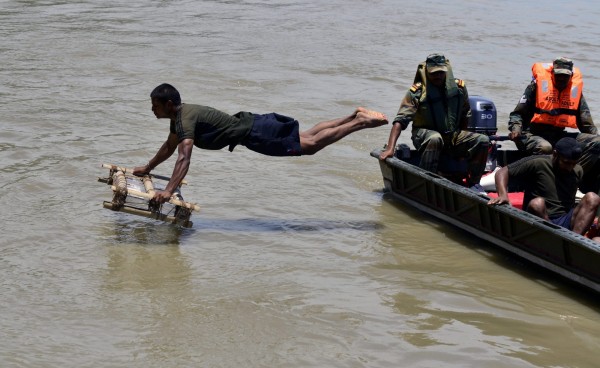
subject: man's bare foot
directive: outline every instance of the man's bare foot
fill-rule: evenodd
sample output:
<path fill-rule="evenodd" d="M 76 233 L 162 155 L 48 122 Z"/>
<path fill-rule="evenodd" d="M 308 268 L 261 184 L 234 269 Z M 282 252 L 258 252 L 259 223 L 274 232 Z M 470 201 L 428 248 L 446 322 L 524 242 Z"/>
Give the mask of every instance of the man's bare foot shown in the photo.
<path fill-rule="evenodd" d="M 388 124 L 388 120 L 385 114 L 373 110 L 369 110 L 362 107 L 358 107 L 356 116 L 358 120 L 365 124 L 365 126 L 370 128 L 384 125 Z"/>

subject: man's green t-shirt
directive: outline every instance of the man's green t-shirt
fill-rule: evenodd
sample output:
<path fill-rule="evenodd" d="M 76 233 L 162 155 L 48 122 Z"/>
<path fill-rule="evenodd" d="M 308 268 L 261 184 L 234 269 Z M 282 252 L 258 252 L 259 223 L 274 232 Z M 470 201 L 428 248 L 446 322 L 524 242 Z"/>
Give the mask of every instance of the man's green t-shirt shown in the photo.
<path fill-rule="evenodd" d="M 213 108 L 205 106 L 189 104 L 182 104 L 177 117 L 177 121 L 171 121 L 170 128 L 171 133 L 177 134 L 179 141 L 186 139 L 194 139 L 194 145 L 203 149 L 218 150 L 228 146 L 230 151 L 245 138 L 252 128 L 254 119 L 252 114 L 248 112 L 239 112 L 233 116 Z"/>
<path fill-rule="evenodd" d="M 514 178 L 519 180 L 524 185 L 525 189 L 523 204 L 523 209 L 526 209 L 530 201 L 536 197 L 542 197 L 545 199 L 547 211 L 550 218 L 558 217 L 565 214 L 573 208 L 575 204 L 575 196 L 580 182 L 583 175 L 583 170 L 580 165 L 576 165 L 573 171 L 566 173 L 560 172 L 552 166 L 552 155 L 537 155 L 526 157 L 507 166 L 510 179 Z"/>

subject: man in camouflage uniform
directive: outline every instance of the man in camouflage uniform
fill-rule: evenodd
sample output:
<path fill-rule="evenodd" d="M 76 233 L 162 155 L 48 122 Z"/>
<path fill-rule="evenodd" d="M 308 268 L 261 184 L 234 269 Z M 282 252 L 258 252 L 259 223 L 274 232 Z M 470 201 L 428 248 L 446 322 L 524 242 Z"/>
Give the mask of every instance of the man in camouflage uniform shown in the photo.
<path fill-rule="evenodd" d="M 584 172 L 584 177 L 579 189 L 585 193 L 590 191 L 597 192 L 600 188 L 600 137 L 592 119 L 588 105 L 581 91 L 577 106 L 570 108 L 561 108 L 567 104 L 561 102 L 560 108 L 548 110 L 540 108 L 538 102 L 539 88 L 548 88 L 548 84 L 553 87 L 547 94 L 546 100 L 562 101 L 570 95 L 575 95 L 574 90 L 583 87 L 579 70 L 573 67 L 573 61 L 567 58 L 561 57 L 554 60 L 552 64 L 547 66 L 551 80 L 547 81 L 534 76 L 509 118 L 509 138 L 514 141 L 518 149 L 528 155 L 543 154 L 552 154 L 554 144 L 560 139 L 567 136 L 573 136 L 584 146 L 583 153 L 578 161 Z M 550 123 L 551 119 L 556 119 L 563 116 L 566 122 L 562 124 Z M 578 129 L 579 133 L 566 131 L 565 126 Z M 581 82 L 576 88 L 574 80 L 577 76 Z M 575 124 L 565 125 L 568 118 Z M 539 87 L 539 78 L 544 87 Z"/>
<path fill-rule="evenodd" d="M 387 145 L 380 155 L 382 160 L 393 156 L 397 141 L 402 131 L 406 129 L 411 121 L 413 122 L 411 139 L 415 147 L 421 154 L 420 167 L 428 171 L 437 172 L 439 159 L 442 152 L 456 158 L 468 160 L 467 175 L 467 185 L 478 191 L 482 191 L 479 182 L 485 169 L 489 145 L 489 138 L 485 135 L 472 132 L 466 130 L 471 113 L 465 82 L 459 79 L 454 79 L 449 61 L 441 54 L 430 54 L 424 62 L 419 64 L 413 85 L 406 94 L 395 117 Z"/>

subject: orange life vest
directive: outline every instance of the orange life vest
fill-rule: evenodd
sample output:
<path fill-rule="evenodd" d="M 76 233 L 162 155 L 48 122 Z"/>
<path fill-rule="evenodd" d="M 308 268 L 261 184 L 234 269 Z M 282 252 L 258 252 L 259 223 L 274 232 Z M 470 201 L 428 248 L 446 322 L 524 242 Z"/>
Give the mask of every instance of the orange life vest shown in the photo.
<path fill-rule="evenodd" d="M 577 129 L 576 118 L 580 101 L 582 95 L 583 83 L 581 72 L 577 67 L 573 67 L 573 74 L 569 83 L 562 93 L 555 88 L 553 80 L 553 63 L 535 63 L 532 67 L 533 77 L 535 78 L 537 86 L 536 91 L 536 108 L 531 122 L 536 123 L 550 124 L 559 127 L 567 127 Z"/>

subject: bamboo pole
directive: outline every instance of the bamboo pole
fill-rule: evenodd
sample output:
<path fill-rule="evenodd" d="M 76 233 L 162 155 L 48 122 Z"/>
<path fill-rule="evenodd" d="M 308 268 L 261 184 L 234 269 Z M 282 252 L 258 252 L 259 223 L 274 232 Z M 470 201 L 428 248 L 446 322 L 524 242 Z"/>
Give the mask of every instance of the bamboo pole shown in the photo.
<path fill-rule="evenodd" d="M 174 205 L 187 208 L 191 210 L 199 211 L 200 207 L 194 203 L 190 203 L 171 197 L 168 202 Z M 128 194 L 150 200 L 153 199 L 154 196 L 147 193 L 141 192 L 137 190 L 128 188 L 127 191 Z M 114 191 L 118 191 L 118 188 L 113 185 L 111 188 Z"/>
<path fill-rule="evenodd" d="M 114 174 L 113 179 L 113 183 L 115 187 L 119 193 L 126 194 L 127 192 L 127 182 L 125 176 L 125 174 L 121 171 L 119 170 Z"/>
<path fill-rule="evenodd" d="M 147 175 L 146 174 L 143 178 L 144 187 L 145 187 L 147 193 L 153 196 L 154 196 L 155 192 L 153 183 L 151 178 Z"/>
<path fill-rule="evenodd" d="M 119 170 L 126 174 L 134 175 L 133 174 L 133 169 L 129 168 L 121 167 L 116 165 L 110 164 L 102 164 L 102 167 L 105 168 L 112 170 L 119 171 Z M 170 179 L 169 177 L 161 175 L 154 174 L 150 174 L 151 177 L 154 177 L 161 180 L 169 181 Z M 181 185 L 186 185 L 189 183 L 185 180 L 182 180 L 180 184 Z"/>
<path fill-rule="evenodd" d="M 157 214 L 151 212 L 147 210 L 143 210 L 131 207 L 125 206 L 116 210 L 117 211 L 123 212 L 131 214 L 164 221 L 179 224 L 187 228 L 192 227 L 193 222 L 188 220 L 179 220 L 175 217 L 166 215 L 161 213 Z M 113 207 L 111 202 L 103 201 L 103 207 L 107 209 L 115 210 Z"/>

